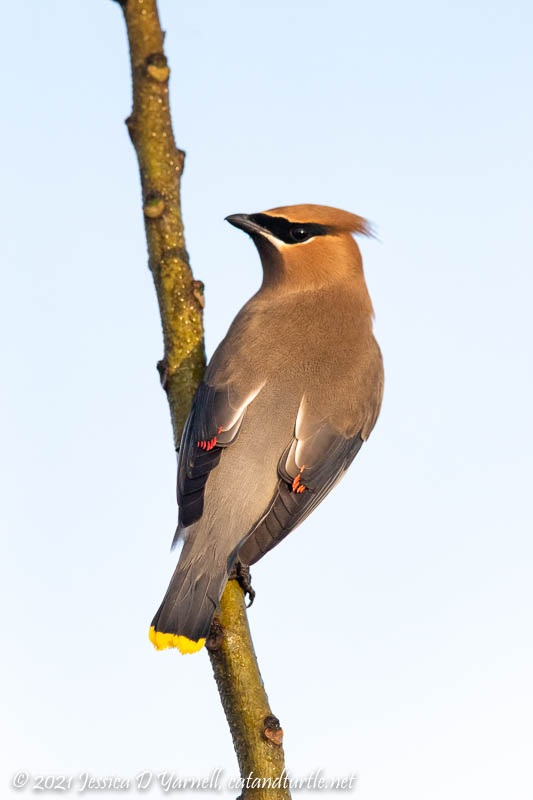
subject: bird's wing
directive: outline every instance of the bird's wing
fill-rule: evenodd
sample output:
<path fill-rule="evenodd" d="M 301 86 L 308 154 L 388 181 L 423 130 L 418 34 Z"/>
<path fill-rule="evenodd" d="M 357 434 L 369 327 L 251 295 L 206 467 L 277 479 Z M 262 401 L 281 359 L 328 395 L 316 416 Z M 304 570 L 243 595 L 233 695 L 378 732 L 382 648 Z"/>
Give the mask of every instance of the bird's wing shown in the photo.
<path fill-rule="evenodd" d="M 193 400 L 192 406 L 183 431 L 179 452 L 177 486 L 177 496 L 179 508 L 179 522 L 173 545 L 177 542 L 182 530 L 201 518 L 203 511 L 205 486 L 210 473 L 219 463 L 223 449 L 231 445 L 237 438 L 248 405 L 256 397 L 262 386 L 246 394 L 239 392 L 232 383 L 214 387 L 203 381 L 198 388 Z"/>
<path fill-rule="evenodd" d="M 307 413 L 302 401 L 296 424 L 294 437 L 283 453 L 278 464 L 279 481 L 273 498 L 265 514 L 240 548 L 239 559 L 249 566 L 257 561 L 283 539 L 311 513 L 341 478 L 363 444 L 361 432 L 352 435 L 342 434 L 328 418 L 318 418 L 311 413 Z"/>

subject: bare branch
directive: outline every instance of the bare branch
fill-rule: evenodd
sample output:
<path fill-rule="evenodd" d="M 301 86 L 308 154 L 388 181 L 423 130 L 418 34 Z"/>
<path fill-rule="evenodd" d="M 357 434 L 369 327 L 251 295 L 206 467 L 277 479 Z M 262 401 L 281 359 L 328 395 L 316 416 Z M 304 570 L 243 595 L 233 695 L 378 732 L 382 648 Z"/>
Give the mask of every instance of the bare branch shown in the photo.
<path fill-rule="evenodd" d="M 176 447 L 197 386 L 202 377 L 205 366 L 202 308 L 194 282 L 185 245 L 180 200 L 180 181 L 183 169 L 185 154 L 176 147 L 171 123 L 168 91 L 169 69 L 163 47 L 164 34 L 161 29 L 155 0 L 124 0 L 121 4 L 126 21 L 130 50 L 133 90 L 133 110 L 126 122 L 138 159 L 142 189 L 144 218 L 150 266 L 153 276 L 159 304 L 164 340 L 164 378 L 162 382 L 169 400 Z"/>

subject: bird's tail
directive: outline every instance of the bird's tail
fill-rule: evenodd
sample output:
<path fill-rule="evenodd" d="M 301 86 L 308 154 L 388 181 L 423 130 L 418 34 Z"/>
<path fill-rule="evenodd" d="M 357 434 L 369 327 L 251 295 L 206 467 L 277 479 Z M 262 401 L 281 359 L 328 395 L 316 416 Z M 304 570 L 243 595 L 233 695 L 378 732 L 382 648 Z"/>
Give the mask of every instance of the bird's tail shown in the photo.
<path fill-rule="evenodd" d="M 194 569 L 194 562 L 185 564 L 178 564 L 161 605 L 154 618 L 150 627 L 149 638 L 158 650 L 175 647 L 182 653 L 195 653 L 203 647 L 208 636 L 212 621 L 227 579 L 227 572 L 225 568 L 211 574 L 202 573 Z"/>

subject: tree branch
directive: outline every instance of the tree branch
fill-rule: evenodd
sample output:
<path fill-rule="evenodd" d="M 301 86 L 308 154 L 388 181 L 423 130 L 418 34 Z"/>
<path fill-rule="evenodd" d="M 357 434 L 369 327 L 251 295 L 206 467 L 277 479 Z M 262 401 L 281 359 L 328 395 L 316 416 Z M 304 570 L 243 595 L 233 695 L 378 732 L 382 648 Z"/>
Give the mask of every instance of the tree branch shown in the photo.
<path fill-rule="evenodd" d="M 164 340 L 164 356 L 158 365 L 162 385 L 167 393 L 176 449 L 196 389 L 205 369 L 205 356 L 203 336 L 203 284 L 193 279 L 185 244 L 181 209 L 180 184 L 185 154 L 176 147 L 171 123 L 168 92 L 169 69 L 163 47 L 164 35 L 160 25 L 156 0 L 118 0 L 125 17 L 130 53 L 133 90 L 133 110 L 126 122 L 138 159 L 141 180 L 144 217 L 149 259 L 159 304 Z M 220 617 L 216 621 L 207 645 L 221 699 L 232 735 L 242 777 L 276 782 L 273 788 L 244 787 L 244 795 L 251 797 L 286 800 L 290 795 L 284 784 L 284 759 L 281 728 L 270 709 L 255 655 L 248 625 L 242 589 L 236 580 L 229 580 L 222 598 Z"/>
<path fill-rule="evenodd" d="M 176 147 L 170 118 L 168 89 L 169 69 L 163 49 L 164 34 L 161 29 L 155 0 L 124 0 L 120 4 L 124 12 L 129 40 L 133 90 L 133 110 L 126 122 L 138 159 L 142 189 L 144 217 L 150 267 L 154 280 L 160 310 L 164 341 L 164 360 L 159 364 L 162 383 L 168 395 L 176 448 L 197 386 L 202 377 L 205 366 L 203 337 L 202 305 L 196 292 L 185 246 L 180 199 L 180 179 L 183 171 L 184 153 Z"/>
<path fill-rule="evenodd" d="M 222 629 L 220 637 L 216 636 L 217 618 L 210 638 L 207 642 L 214 674 L 222 703 L 230 728 L 242 778 L 252 777 L 251 787 L 243 791 L 244 796 L 274 800 L 286 800 L 291 796 L 286 786 L 284 756 L 282 744 L 283 734 L 279 721 L 271 712 L 252 643 L 244 601 L 243 591 L 236 580 L 229 580 L 221 600 L 221 610 L 219 623 Z M 253 788 L 253 778 L 270 779 L 272 788 Z"/>

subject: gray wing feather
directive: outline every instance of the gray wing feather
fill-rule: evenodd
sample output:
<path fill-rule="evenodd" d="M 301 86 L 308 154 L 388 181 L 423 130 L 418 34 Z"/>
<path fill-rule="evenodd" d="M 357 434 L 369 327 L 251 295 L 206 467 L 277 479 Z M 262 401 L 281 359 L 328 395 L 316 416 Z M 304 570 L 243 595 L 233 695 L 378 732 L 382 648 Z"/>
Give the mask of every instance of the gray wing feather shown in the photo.
<path fill-rule="evenodd" d="M 363 443 L 361 435 L 347 437 L 335 431 L 324 419 L 315 429 L 298 427 L 296 431 L 307 438 L 300 440 L 295 436 L 281 456 L 278 466 L 279 481 L 272 501 L 266 514 L 246 539 L 239 549 L 239 559 L 244 563 L 250 565 L 255 563 L 300 524 L 319 504 L 341 478 L 357 454 Z"/>

